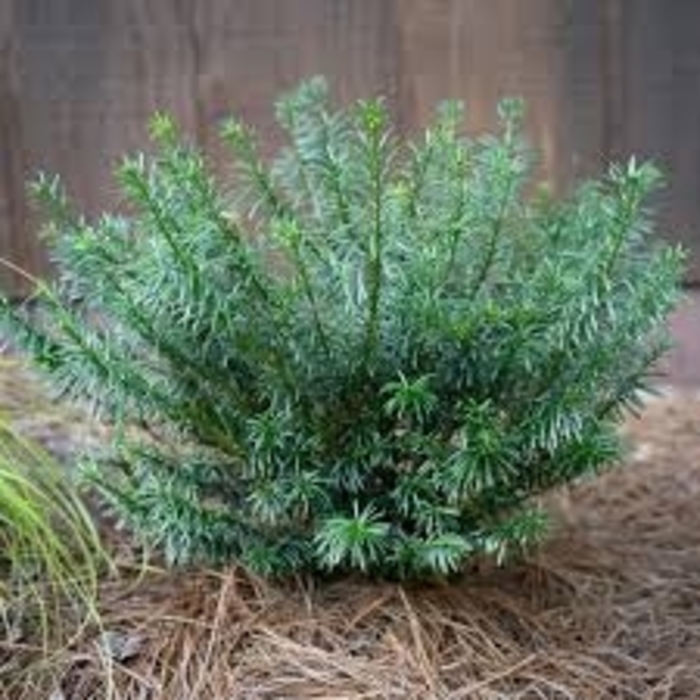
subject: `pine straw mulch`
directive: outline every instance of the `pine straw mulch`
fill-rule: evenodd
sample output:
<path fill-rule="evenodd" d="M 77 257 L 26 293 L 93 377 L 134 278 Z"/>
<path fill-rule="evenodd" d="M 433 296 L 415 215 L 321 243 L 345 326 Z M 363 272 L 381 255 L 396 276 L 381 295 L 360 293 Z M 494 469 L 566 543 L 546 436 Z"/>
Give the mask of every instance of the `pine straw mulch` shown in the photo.
<path fill-rule="evenodd" d="M 651 403 L 640 420 L 631 420 L 625 428 L 634 446 L 626 466 L 549 499 L 555 528 L 550 542 L 528 561 L 500 570 L 481 566 L 453 584 L 416 587 L 351 581 L 330 583 L 314 588 L 307 584 L 271 586 L 233 569 L 223 572 L 138 570 L 126 567 L 121 577 L 104 582 L 101 597 L 101 628 L 87 624 L 42 665 L 28 665 L 38 655 L 28 645 L 0 646 L 0 699 L 5 700 L 193 700 L 314 698 L 517 699 L 555 698 L 694 699 L 700 698 L 700 396 L 674 394 Z"/>

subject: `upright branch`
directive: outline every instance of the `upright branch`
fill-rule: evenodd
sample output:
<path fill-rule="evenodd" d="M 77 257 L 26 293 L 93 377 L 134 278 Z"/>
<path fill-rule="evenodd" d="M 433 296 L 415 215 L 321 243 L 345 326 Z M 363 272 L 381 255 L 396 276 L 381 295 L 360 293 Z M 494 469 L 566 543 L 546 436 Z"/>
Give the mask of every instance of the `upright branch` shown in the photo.
<path fill-rule="evenodd" d="M 380 306 L 383 276 L 383 253 L 384 237 L 383 206 L 385 169 L 388 165 L 388 135 L 386 131 L 386 113 L 379 101 L 363 103 L 360 108 L 359 117 L 359 132 L 367 175 L 367 203 L 369 224 L 367 234 L 365 283 L 367 288 L 367 314 L 364 359 L 365 364 L 370 367 L 376 358 L 379 342 L 380 318 Z"/>

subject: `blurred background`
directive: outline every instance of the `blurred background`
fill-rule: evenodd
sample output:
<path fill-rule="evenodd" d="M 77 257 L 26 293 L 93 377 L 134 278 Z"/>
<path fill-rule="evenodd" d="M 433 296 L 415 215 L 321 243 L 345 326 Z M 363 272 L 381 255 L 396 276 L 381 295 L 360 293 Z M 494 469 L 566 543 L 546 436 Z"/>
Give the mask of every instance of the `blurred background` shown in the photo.
<path fill-rule="evenodd" d="M 539 176 L 563 191 L 576 178 L 599 173 L 610 161 L 634 156 L 654 159 L 667 175 L 668 186 L 656 202 L 662 235 L 688 248 L 687 301 L 671 321 L 678 345 L 667 361 L 665 382 L 700 386 L 700 245 L 700 1 L 694 0 L 345 0 L 0 0 L 0 256 L 38 275 L 50 270 L 37 231 L 37 220 L 25 196 L 25 181 L 39 170 L 60 173 L 79 207 L 91 215 L 119 203 L 111 173 L 121 153 L 147 148 L 146 121 L 156 109 L 173 113 L 183 128 L 204 147 L 218 170 L 226 169 L 217 137 L 217 123 L 232 112 L 255 126 L 269 152 L 279 144 L 272 105 L 276 97 L 305 77 L 323 73 L 339 103 L 380 93 L 388 99 L 399 130 L 407 134 L 425 124 L 439 99 L 458 98 L 466 102 L 470 130 L 480 131 L 493 126 L 496 102 L 503 96 L 523 96 L 528 104 L 527 136 L 542 154 Z M 19 298 L 28 290 L 22 277 L 3 271 L 0 275 L 1 289 Z"/>

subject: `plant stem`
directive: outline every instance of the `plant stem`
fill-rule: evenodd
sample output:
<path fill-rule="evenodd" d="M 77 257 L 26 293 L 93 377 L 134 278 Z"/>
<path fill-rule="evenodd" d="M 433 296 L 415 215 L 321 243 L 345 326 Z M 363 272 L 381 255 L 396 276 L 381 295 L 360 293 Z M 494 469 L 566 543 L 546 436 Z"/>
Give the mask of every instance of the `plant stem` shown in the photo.
<path fill-rule="evenodd" d="M 367 273 L 369 294 L 368 299 L 368 313 L 364 356 L 365 362 L 369 364 L 376 359 L 377 348 L 379 337 L 379 310 L 382 281 L 382 258 L 383 236 L 382 205 L 382 174 L 381 151 L 381 134 L 373 132 L 371 136 L 370 147 L 370 158 L 372 197 L 371 205 L 372 209 L 372 223 L 367 254 L 368 258 L 368 264 Z"/>

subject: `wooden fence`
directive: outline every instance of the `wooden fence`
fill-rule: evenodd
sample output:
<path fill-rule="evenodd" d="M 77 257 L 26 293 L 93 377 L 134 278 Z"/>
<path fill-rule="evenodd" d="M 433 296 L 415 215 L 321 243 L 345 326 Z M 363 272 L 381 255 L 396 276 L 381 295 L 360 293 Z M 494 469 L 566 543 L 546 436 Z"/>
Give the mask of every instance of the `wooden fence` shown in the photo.
<path fill-rule="evenodd" d="M 275 143 L 271 104 L 277 95 L 307 75 L 324 73 L 340 102 L 380 92 L 388 98 L 401 129 L 410 130 L 425 122 L 435 102 L 448 96 L 465 99 L 473 129 L 491 126 L 496 100 L 505 95 L 523 95 L 529 104 L 529 137 L 543 151 L 543 175 L 557 184 L 600 170 L 608 160 L 633 154 L 656 159 L 670 177 L 671 186 L 661 200 L 665 232 L 692 249 L 689 281 L 700 281 L 700 4 L 696 0 L 325 0 L 0 0 L 0 255 L 35 273 L 47 272 L 47 260 L 35 232 L 37 223 L 24 195 L 24 181 L 38 169 L 61 173 L 80 207 L 90 213 L 114 205 L 117 195 L 110 175 L 118 154 L 146 146 L 145 121 L 155 109 L 169 110 L 219 160 L 215 125 L 231 111 L 257 126 L 270 146 Z M 0 285 L 20 294 L 24 289 L 20 277 L 1 272 Z"/>

